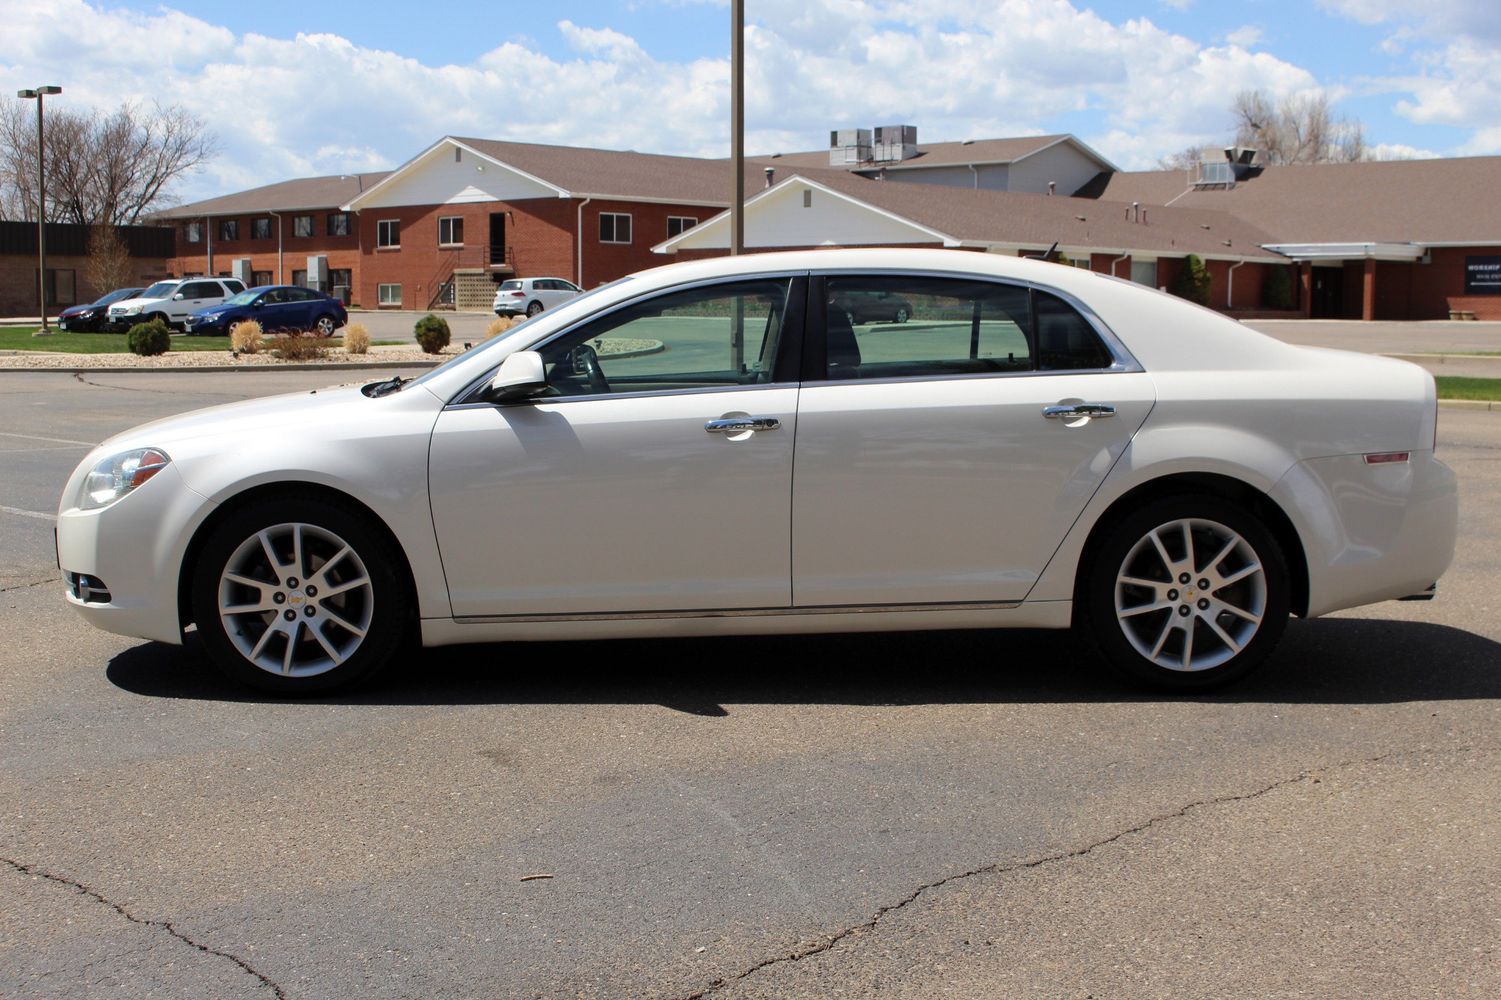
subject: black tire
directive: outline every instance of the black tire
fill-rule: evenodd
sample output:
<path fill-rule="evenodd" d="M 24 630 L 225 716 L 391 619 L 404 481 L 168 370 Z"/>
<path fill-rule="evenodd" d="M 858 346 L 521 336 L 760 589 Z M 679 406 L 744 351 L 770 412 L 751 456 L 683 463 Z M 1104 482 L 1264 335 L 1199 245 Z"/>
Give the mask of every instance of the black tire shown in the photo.
<path fill-rule="evenodd" d="M 894 322 L 899 323 L 904 323 L 908 320 L 909 316 L 907 309 L 903 308 L 900 308 L 895 311 L 893 318 Z"/>
<path fill-rule="evenodd" d="M 175 324 L 173 324 L 167 314 L 159 312 L 150 314 L 146 319 L 146 322 L 159 321 L 170 329 L 175 328 Z"/>
<path fill-rule="evenodd" d="M 537 315 L 543 311 L 543 305 L 538 301 L 533 301 L 527 306 L 526 314 L 529 318 Z"/>
<path fill-rule="evenodd" d="M 321 337 L 331 337 L 337 329 L 338 325 L 334 317 L 328 314 L 324 314 L 319 316 L 314 322 L 312 332 Z"/>
<path fill-rule="evenodd" d="M 227 677 L 260 690 L 284 696 L 310 695 L 366 680 L 384 667 L 409 634 L 414 616 L 398 567 L 400 556 L 366 516 L 343 505 L 319 499 L 274 498 L 237 510 L 214 528 L 191 568 L 191 605 L 198 633 L 213 665 Z M 272 581 L 268 578 L 294 572 L 293 546 L 301 546 L 301 578 Z M 276 574 L 258 536 L 264 531 L 283 573 Z M 220 614 L 221 597 L 226 605 L 248 609 L 227 619 Z M 232 566 L 237 578 L 254 580 L 257 587 L 224 578 Z M 346 544 L 350 554 L 332 558 Z"/>
<path fill-rule="evenodd" d="M 1272 532 L 1251 512 L 1230 501 L 1208 495 L 1185 495 L 1152 502 L 1118 522 L 1096 552 L 1092 565 L 1084 567 L 1083 620 L 1106 662 L 1135 682 L 1158 690 L 1203 691 L 1238 680 L 1266 659 L 1285 630 L 1289 609 L 1289 578 L 1285 557 Z"/>

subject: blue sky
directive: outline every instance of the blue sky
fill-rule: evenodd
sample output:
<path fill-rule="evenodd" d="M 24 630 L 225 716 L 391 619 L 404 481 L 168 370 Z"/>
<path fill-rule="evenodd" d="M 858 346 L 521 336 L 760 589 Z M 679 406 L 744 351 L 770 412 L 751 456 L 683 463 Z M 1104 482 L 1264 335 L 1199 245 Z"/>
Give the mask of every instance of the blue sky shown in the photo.
<path fill-rule="evenodd" d="M 1325 91 L 1340 112 L 1363 120 L 1368 142 L 1385 156 L 1501 154 L 1501 0 L 1154 0 L 1150 2 L 1037 0 L 748 0 L 748 147 L 752 152 L 820 148 L 829 128 L 910 122 L 925 141 L 1072 131 L 1123 167 L 1143 168 L 1190 145 L 1222 142 L 1230 132 L 1229 105 L 1238 90 L 1258 87 L 1279 98 Z M 6 89 L 60 82 L 68 107 L 109 107 L 123 99 L 178 104 L 208 120 L 221 137 L 222 154 L 176 193 L 189 200 L 291 177 L 395 166 L 444 133 L 701 155 L 727 153 L 728 4 L 708 0 L 400 5 L 384 9 L 352 0 L 95 4 L 83 0 L 9 0 L 0 11 L 0 74 Z"/>

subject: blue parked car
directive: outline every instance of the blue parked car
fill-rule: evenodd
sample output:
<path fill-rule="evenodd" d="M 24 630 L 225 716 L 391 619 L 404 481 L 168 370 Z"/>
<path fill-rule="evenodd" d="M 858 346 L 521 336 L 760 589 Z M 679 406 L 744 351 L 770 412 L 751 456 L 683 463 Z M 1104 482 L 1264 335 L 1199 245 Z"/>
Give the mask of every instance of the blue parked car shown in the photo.
<path fill-rule="evenodd" d="M 226 335 L 236 323 L 246 320 L 256 320 L 266 332 L 313 332 L 320 336 L 330 336 L 340 327 L 347 323 L 347 311 L 341 302 L 321 292 L 298 286 L 277 285 L 252 287 L 222 302 L 199 310 L 188 317 L 185 323 L 186 334 L 194 335 L 205 334 Z"/>
<path fill-rule="evenodd" d="M 57 318 L 56 323 L 62 330 L 70 332 L 99 332 L 107 322 L 108 306 L 115 302 L 131 298 L 139 294 L 143 289 L 139 287 L 117 289 L 91 303 L 75 305 L 62 311 Z"/>

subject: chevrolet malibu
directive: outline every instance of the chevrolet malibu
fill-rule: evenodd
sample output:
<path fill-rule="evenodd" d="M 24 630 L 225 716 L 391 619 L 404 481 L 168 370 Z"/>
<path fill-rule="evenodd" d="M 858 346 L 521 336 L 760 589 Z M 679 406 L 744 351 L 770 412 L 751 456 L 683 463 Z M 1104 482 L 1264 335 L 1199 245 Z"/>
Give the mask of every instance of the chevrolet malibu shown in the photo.
<path fill-rule="evenodd" d="M 230 404 L 141 426 L 103 443 L 72 474 L 59 505 L 58 548 L 68 602 L 88 621 L 111 632 L 176 644 L 193 628 L 209 661 L 233 678 L 276 693 L 307 694 L 369 677 L 413 636 L 428 646 L 483 641 L 1016 627 L 1080 629 L 1118 670 L 1153 686 L 1198 690 L 1238 678 L 1270 655 L 1290 615 L 1309 617 L 1392 598 L 1429 597 L 1454 554 L 1457 512 L 1455 477 L 1435 456 L 1435 382 L 1421 369 L 1392 359 L 1283 345 L 1227 318 L 1138 285 L 1054 264 L 950 250 L 840 250 L 769 254 L 679 264 L 637 274 L 583 295 L 420 376 Z M 898 297 L 910 306 L 906 323 L 863 322 L 840 303 Z"/>

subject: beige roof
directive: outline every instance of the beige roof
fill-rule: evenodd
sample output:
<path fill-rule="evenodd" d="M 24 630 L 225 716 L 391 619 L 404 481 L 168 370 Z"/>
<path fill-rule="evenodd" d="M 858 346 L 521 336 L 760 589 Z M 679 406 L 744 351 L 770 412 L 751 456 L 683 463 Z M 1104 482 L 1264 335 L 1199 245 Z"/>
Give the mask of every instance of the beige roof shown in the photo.
<path fill-rule="evenodd" d="M 1501 157 L 1470 158 L 1325 164 L 1268 167 L 1230 188 L 1193 190 L 1188 173 L 1183 170 L 1101 174 L 1079 191 L 1081 195 L 1117 201 L 1200 209 L 1217 209 L 1237 215 L 1271 234 L 1267 241 L 1272 244 L 1398 242 L 1453 243 L 1501 241 L 1501 200 L 1495 197 L 1501 178 Z"/>
<path fill-rule="evenodd" d="M 1108 163 L 1070 134 L 1050 135 L 918 144 L 916 156 L 904 161 L 879 164 L 861 164 L 858 169 L 865 170 L 881 169 L 896 170 L 958 165 L 1011 163 L 1063 141 L 1069 141 L 1104 164 Z M 758 164 L 793 167 L 829 168 L 829 150 L 825 150 L 757 156 L 753 158 Z"/>
<path fill-rule="evenodd" d="M 1267 233 L 1225 212 L 1209 209 L 1148 207 L 1142 222 L 1129 219 L 1130 205 L 1094 199 L 943 187 L 866 179 L 839 169 L 799 169 L 795 174 L 963 242 L 1016 244 L 1045 249 L 1056 241 L 1065 247 L 1084 246 L 1103 252 L 1122 250 L 1180 256 L 1193 252 L 1201 256 L 1278 260 L 1284 259 L 1259 248 L 1271 240 Z"/>
<path fill-rule="evenodd" d="M 259 214 L 269 211 L 284 212 L 303 210 L 335 210 L 386 177 L 389 172 L 366 173 L 295 179 L 175 207 L 155 214 L 154 218 L 164 220 L 210 216 Z"/>
<path fill-rule="evenodd" d="M 727 159 L 710 159 L 460 137 L 450 138 L 498 161 L 506 163 L 574 195 L 727 206 L 732 173 Z M 760 188 L 759 171 L 747 169 L 747 191 Z"/>

